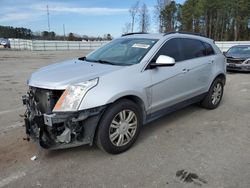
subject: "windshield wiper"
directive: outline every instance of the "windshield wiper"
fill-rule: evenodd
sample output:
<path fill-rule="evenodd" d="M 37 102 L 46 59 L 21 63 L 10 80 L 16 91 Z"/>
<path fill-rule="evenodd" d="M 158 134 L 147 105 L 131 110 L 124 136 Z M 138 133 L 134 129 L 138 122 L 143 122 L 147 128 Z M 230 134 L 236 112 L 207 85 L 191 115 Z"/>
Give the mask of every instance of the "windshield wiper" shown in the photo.
<path fill-rule="evenodd" d="M 116 65 L 118 65 L 114 63 L 109 61 L 103 60 L 98 60 L 86 59 L 85 57 L 85 60 L 91 62 L 105 64 Z"/>
<path fill-rule="evenodd" d="M 99 60 L 94 60 L 88 59 L 84 56 L 85 57 L 81 57 L 77 59 L 83 61 L 94 62 L 103 63 L 103 61 Z"/>
<path fill-rule="evenodd" d="M 103 60 L 96 60 L 96 62 L 103 64 L 118 65 L 114 63 L 109 61 Z"/>
<path fill-rule="evenodd" d="M 86 57 L 85 56 L 83 57 L 78 58 L 78 60 L 84 61 L 85 59 L 86 61 Z"/>
<path fill-rule="evenodd" d="M 96 60 L 88 59 L 85 57 L 81 57 L 77 59 L 79 60 L 91 62 L 105 64 L 114 65 L 119 66 L 123 66 L 127 64 L 119 64 L 112 62 L 104 60 L 99 59 L 101 60 Z"/>

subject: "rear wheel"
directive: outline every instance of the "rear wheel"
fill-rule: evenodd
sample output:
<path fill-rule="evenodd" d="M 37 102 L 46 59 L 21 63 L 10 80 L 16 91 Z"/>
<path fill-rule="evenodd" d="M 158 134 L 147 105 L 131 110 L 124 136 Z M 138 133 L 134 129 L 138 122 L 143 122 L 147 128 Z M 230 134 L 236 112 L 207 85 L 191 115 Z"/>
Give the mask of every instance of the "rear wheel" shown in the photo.
<path fill-rule="evenodd" d="M 111 105 L 106 111 L 100 121 L 98 131 L 96 136 L 96 140 L 98 147 L 109 153 L 114 154 L 122 153 L 127 150 L 133 145 L 137 138 L 139 134 L 141 127 L 142 121 L 140 109 L 135 103 L 127 99 L 123 99 Z"/>
<path fill-rule="evenodd" d="M 224 89 L 224 85 L 223 81 L 219 78 L 215 79 L 210 88 L 208 93 L 205 98 L 201 101 L 201 106 L 208 109 L 214 109 L 218 107 L 221 101 L 223 94 Z"/>

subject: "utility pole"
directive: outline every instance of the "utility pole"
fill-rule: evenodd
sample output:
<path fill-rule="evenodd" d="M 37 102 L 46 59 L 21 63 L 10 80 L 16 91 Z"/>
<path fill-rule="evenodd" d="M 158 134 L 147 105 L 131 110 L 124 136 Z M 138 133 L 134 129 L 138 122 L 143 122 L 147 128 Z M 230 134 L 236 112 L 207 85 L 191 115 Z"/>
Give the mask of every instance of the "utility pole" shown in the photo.
<path fill-rule="evenodd" d="M 65 40 L 65 24 L 63 24 L 63 28 L 64 38 L 64 42 Z"/>
<path fill-rule="evenodd" d="M 50 33 L 50 24 L 49 11 L 49 7 L 47 3 L 47 12 L 48 26 L 48 30 Z"/>

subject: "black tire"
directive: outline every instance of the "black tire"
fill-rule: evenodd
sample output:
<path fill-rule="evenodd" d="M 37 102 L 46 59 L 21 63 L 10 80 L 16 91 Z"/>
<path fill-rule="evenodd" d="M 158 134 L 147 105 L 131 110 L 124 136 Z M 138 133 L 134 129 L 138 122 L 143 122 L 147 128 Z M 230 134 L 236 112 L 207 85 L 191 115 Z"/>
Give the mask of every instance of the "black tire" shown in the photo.
<path fill-rule="evenodd" d="M 219 79 L 221 78 L 216 78 L 213 82 L 206 96 L 201 102 L 202 103 L 200 103 L 202 107 L 209 109 L 214 109 L 218 107 L 221 101 L 223 95 L 224 89 L 224 84 L 223 80 Z M 221 87 L 221 89 L 220 96 L 218 96 L 216 102 L 214 100 L 213 95 L 215 92 L 216 87 Z"/>
<path fill-rule="evenodd" d="M 104 113 L 99 123 L 99 124 L 95 140 L 98 147 L 103 150 L 109 153 L 114 154 L 118 154 L 124 152 L 130 148 L 135 142 L 139 134 L 141 128 L 142 122 L 141 112 L 139 107 L 133 102 L 129 100 L 125 99 L 122 99 L 110 105 Z M 125 133 L 119 133 L 118 140 L 120 139 L 120 134 L 122 134 L 122 138 L 123 137 L 122 141 L 127 140 L 125 141 L 129 142 L 124 145 L 119 146 L 112 143 L 117 141 L 117 144 L 119 141 L 115 140 L 111 141 L 111 136 L 115 131 L 119 132 L 120 131 L 122 125 L 120 124 L 121 122 L 121 118 L 119 122 L 118 128 L 113 128 L 111 125 L 111 121 L 112 123 L 114 119 L 117 124 L 116 118 L 120 117 L 120 113 L 124 112 L 126 114 L 124 117 L 132 112 L 133 118 L 132 120 L 137 122 L 137 124 L 136 128 L 131 129 L 132 132 L 133 131 L 132 137 L 131 133 L 129 134 L 131 137 L 129 138 L 125 136 L 126 137 L 123 136 Z M 129 128 L 127 128 L 127 131 L 123 130 L 121 130 L 126 132 L 129 131 Z M 130 125 L 129 123 L 125 125 Z M 123 118 L 125 119 L 129 118 L 127 117 L 128 118 Z"/>

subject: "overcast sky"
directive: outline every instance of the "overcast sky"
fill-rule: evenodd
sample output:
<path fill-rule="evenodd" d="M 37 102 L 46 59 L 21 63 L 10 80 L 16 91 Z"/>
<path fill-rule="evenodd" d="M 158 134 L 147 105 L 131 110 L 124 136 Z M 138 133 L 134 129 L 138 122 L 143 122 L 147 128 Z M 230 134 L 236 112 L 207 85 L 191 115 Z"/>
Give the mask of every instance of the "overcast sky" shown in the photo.
<path fill-rule="evenodd" d="M 50 15 L 50 25 L 51 31 L 54 31 L 58 34 L 63 34 L 63 23 L 65 26 L 66 34 L 70 32 L 76 33 L 81 35 L 100 36 L 109 33 L 113 36 L 116 37 L 120 36 L 125 23 L 130 22 L 130 19 L 128 11 L 131 6 L 137 1 L 133 0 L 65 0 L 63 1 L 55 0 L 0 0 L 0 5 L 1 9 L 0 16 L 0 25 L 9 26 L 30 28 L 33 31 L 41 31 L 48 30 L 47 14 L 46 7 L 47 3 L 49 5 Z M 140 0 L 140 4 L 146 3 L 151 14 L 151 32 L 156 32 L 157 25 L 154 18 L 154 7 L 156 4 L 156 0 Z M 177 2 L 181 3 L 185 0 L 177 0 Z M 138 29 L 137 25 L 134 29 Z"/>

